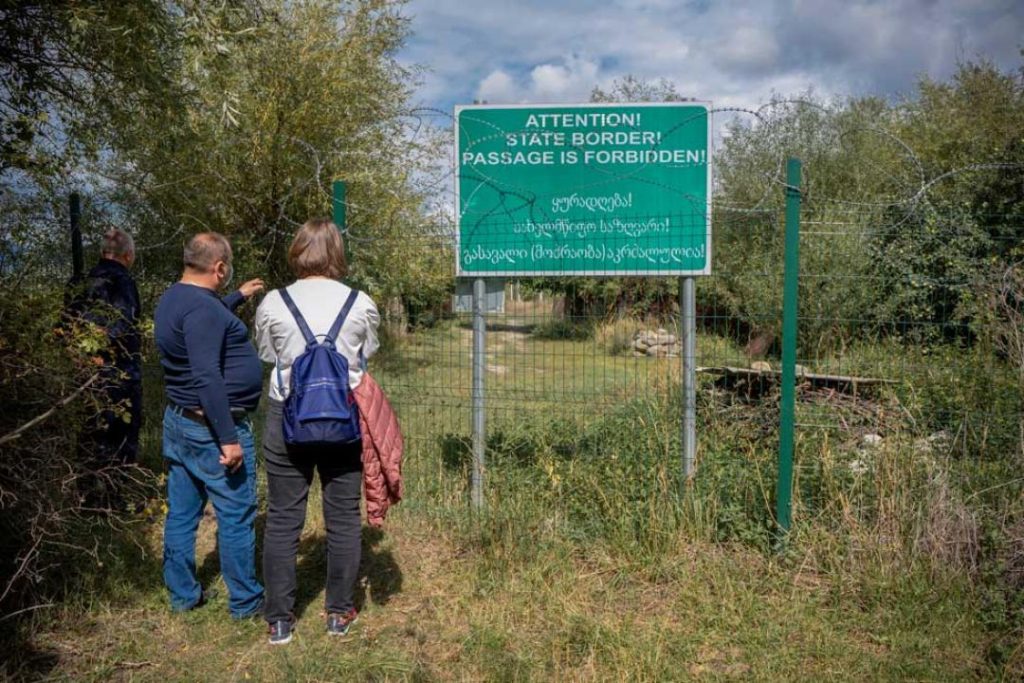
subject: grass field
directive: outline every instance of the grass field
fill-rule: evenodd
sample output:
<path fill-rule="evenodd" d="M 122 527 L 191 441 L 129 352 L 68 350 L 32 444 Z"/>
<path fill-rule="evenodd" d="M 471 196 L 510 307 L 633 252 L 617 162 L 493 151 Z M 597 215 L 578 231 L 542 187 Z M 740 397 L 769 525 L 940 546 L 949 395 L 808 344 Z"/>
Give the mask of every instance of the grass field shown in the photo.
<path fill-rule="evenodd" d="M 161 578 L 161 520 L 157 511 L 135 524 L 131 538 L 103 539 L 102 565 L 58 607 L 37 611 L 32 653 L 25 653 L 18 676 L 77 681 L 388 680 L 708 680 L 978 680 L 1014 677 L 1021 655 L 1014 648 L 994 662 L 990 650 L 1006 633 L 994 633 L 984 596 L 969 573 L 914 544 L 934 527 L 936 480 L 905 459 L 900 436 L 888 437 L 865 476 L 850 475 L 850 460 L 860 456 L 843 446 L 858 434 L 801 438 L 798 530 L 779 553 L 769 549 L 774 430 L 759 408 L 731 405 L 701 391 L 701 474 L 684 492 L 678 477 L 678 361 L 611 354 L 594 340 L 541 339 L 531 332 L 536 310 L 513 310 L 489 333 L 487 513 L 472 514 L 467 493 L 470 377 L 469 332 L 455 320 L 405 338 L 372 366 L 400 410 L 408 442 L 406 500 L 391 512 L 382 532 L 364 528 L 360 621 L 345 640 L 326 637 L 322 617 L 325 540 L 318 498 L 313 497 L 299 554 L 298 637 L 289 647 L 268 647 L 263 623 L 230 621 L 217 568 L 212 513 L 202 521 L 198 554 L 201 577 L 218 587 L 219 595 L 203 609 L 178 616 L 169 612 Z M 708 337 L 699 342 L 706 354 L 723 359 L 739 354 L 727 341 Z M 147 460 L 156 467 L 159 426 L 151 416 L 145 435 Z M 805 421 L 822 408 L 803 406 Z"/>

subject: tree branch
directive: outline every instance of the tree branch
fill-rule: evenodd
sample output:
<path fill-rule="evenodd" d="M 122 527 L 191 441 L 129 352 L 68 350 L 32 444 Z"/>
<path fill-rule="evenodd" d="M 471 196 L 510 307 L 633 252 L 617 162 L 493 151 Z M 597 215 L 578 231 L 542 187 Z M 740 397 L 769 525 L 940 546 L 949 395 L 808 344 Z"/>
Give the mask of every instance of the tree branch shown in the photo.
<path fill-rule="evenodd" d="M 70 403 L 95 382 L 100 377 L 98 372 L 89 378 L 86 382 L 69 395 L 62 399 L 48 410 L 32 419 L 16 429 L 0 438 L 0 445 L 19 438 L 24 432 L 55 414 L 60 409 L 64 407 Z"/>

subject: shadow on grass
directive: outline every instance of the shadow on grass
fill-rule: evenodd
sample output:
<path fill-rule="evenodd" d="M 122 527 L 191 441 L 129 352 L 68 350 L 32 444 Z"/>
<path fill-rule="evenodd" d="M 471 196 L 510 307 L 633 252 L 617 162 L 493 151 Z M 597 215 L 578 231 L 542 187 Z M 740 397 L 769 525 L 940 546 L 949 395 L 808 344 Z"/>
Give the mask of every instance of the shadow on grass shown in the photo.
<path fill-rule="evenodd" d="M 486 324 L 486 330 L 492 332 L 509 332 L 525 334 L 530 334 L 538 327 L 538 323 L 525 323 L 521 324 L 505 323 L 499 323 L 488 321 Z M 469 330 L 473 330 L 473 323 L 471 318 L 458 323 L 459 329 Z"/>
<path fill-rule="evenodd" d="M 8 661 L 0 666 L 0 679 L 7 681 L 36 681 L 51 680 L 52 674 L 60 662 L 60 655 L 59 651 L 49 648 L 40 647 L 26 638 L 25 640 L 3 641 L 3 646 L 5 650 L 5 657 L 9 657 Z"/>
<path fill-rule="evenodd" d="M 38 633 L 58 629 L 64 621 L 61 612 L 85 610 L 98 603 L 116 610 L 134 605 L 140 596 L 147 596 L 163 587 L 162 562 L 149 551 L 151 524 L 143 514 L 114 513 L 96 514 L 68 517 L 66 538 L 86 539 L 94 554 L 85 554 L 76 546 L 70 546 L 63 586 L 46 585 L 46 593 L 30 594 L 26 586 L 19 586 L 23 592 L 0 606 L 0 681 L 24 681 L 51 680 L 69 652 L 50 647 L 48 642 L 38 642 Z"/>
<path fill-rule="evenodd" d="M 419 356 L 410 353 L 388 352 L 376 355 L 373 359 L 373 365 L 372 372 L 375 376 L 379 374 L 384 375 L 400 376 L 412 374 L 419 370 L 435 365 L 436 360 L 423 355 Z"/>
<path fill-rule="evenodd" d="M 391 551 L 380 547 L 384 532 L 374 527 L 363 526 L 361 536 L 361 562 L 354 592 L 354 601 L 357 610 L 362 610 L 368 599 L 378 606 L 386 605 L 392 597 L 402 590 L 403 574 Z M 306 610 L 324 589 L 327 573 L 327 540 L 325 535 L 318 534 L 302 541 L 299 546 L 297 565 L 297 591 L 295 607 L 295 617 L 302 617 Z"/>

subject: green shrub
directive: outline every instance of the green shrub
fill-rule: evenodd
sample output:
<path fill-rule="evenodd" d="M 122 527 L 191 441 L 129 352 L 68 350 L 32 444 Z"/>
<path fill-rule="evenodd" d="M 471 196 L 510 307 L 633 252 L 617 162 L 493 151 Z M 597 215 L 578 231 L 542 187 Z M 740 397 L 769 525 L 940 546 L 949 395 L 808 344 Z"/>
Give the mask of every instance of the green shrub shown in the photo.
<path fill-rule="evenodd" d="M 89 419 L 105 406 L 103 393 L 97 390 L 97 369 L 91 360 L 107 342 L 102 332 L 88 327 L 56 330 L 63 297 L 60 288 L 24 284 L 16 297 L 0 297 L 0 406 L 0 437 L 7 441 L 0 446 L 0 605 L 0 612 L 31 614 L 34 606 L 60 599 L 100 565 L 111 547 L 131 531 L 133 520 L 126 513 L 152 494 L 152 479 L 143 469 L 98 469 L 78 447 L 78 435 Z M 86 495 L 96 488 L 117 485 L 124 508 L 111 510 L 91 509 Z M 0 620 L 0 641 L 16 636 L 17 619 Z"/>

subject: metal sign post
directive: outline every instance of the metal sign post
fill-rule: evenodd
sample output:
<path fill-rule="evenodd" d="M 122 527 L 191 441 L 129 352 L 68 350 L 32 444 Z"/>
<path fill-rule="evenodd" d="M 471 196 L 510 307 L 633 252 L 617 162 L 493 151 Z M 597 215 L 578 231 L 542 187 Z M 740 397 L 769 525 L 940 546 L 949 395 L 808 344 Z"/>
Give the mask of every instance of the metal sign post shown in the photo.
<path fill-rule="evenodd" d="M 690 481 L 695 471 L 696 447 L 696 314 L 695 281 L 693 277 L 679 278 L 680 309 L 681 318 L 683 410 L 682 429 L 682 468 L 685 481 Z"/>
<path fill-rule="evenodd" d="M 485 278 L 484 312 L 488 314 L 505 313 L 505 280 L 500 278 Z M 474 303 L 474 295 L 475 279 L 457 279 L 455 292 L 452 297 L 452 312 L 457 313 L 471 313 L 475 312 Z"/>
<path fill-rule="evenodd" d="M 485 360 L 486 348 L 486 328 L 485 307 L 486 287 L 484 278 L 476 278 L 473 284 L 473 318 L 472 322 L 473 336 L 472 381 L 472 443 L 473 457 L 471 487 L 471 498 L 473 507 L 479 511 L 483 506 L 483 484 L 485 461 L 485 445 L 484 383 L 486 364 Z"/>
<path fill-rule="evenodd" d="M 73 191 L 70 195 L 70 229 L 72 260 L 72 282 L 78 282 L 83 278 L 84 272 L 84 263 L 82 237 L 80 224 L 81 218 L 81 202 L 79 193 Z"/>

